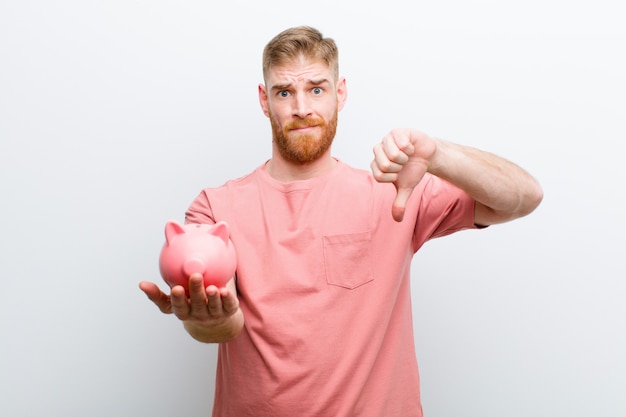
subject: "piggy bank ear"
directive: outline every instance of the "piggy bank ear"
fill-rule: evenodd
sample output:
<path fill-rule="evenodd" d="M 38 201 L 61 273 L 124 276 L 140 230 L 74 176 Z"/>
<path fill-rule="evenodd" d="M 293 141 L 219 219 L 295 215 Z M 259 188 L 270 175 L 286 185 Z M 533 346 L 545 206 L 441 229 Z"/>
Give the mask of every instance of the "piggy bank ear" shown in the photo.
<path fill-rule="evenodd" d="M 229 236 L 230 235 L 229 231 L 229 227 L 227 223 L 223 221 L 218 221 L 210 230 L 210 234 L 211 234 L 220 238 L 224 243 L 228 244 Z"/>
<path fill-rule="evenodd" d="M 184 229 L 180 224 L 175 221 L 169 221 L 166 223 L 165 232 L 166 240 L 168 244 L 169 244 L 174 237 L 181 234 L 185 233 Z"/>

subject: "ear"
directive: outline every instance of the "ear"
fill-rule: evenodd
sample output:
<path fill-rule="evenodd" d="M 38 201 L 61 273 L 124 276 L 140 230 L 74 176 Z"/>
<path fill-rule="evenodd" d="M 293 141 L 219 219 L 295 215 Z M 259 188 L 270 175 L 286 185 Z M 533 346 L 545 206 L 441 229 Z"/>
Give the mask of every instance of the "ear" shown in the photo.
<path fill-rule="evenodd" d="M 209 233 L 215 236 L 220 238 L 225 244 L 228 244 L 229 237 L 230 235 L 229 231 L 229 227 L 227 223 L 223 221 L 219 221 L 210 229 Z"/>
<path fill-rule="evenodd" d="M 336 91 L 337 97 L 338 111 L 341 111 L 347 99 L 347 88 L 346 81 L 345 77 L 341 77 L 338 82 L 337 85 Z"/>
<path fill-rule="evenodd" d="M 185 229 L 178 223 L 175 221 L 170 220 L 166 224 L 165 230 L 166 242 L 169 244 L 173 238 L 177 236 L 178 235 L 185 233 Z"/>
<path fill-rule="evenodd" d="M 260 83 L 258 87 L 259 101 L 262 109 L 265 116 L 269 117 L 269 108 L 268 97 L 266 89 L 264 85 Z"/>

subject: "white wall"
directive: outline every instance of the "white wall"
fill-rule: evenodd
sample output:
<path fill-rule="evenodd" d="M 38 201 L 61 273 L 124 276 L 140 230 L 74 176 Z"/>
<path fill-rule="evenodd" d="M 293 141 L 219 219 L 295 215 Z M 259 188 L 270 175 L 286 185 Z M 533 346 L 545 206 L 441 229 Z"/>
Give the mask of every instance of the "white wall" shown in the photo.
<path fill-rule="evenodd" d="M 238 2 L 118 0 L 85 1 L 1 0 L 0 7 L 0 269 L 2 277 L 0 312 L 0 416 L 207 416 L 212 402 L 215 349 L 189 339 L 174 317 L 162 316 L 136 287 L 141 279 L 161 282 L 156 265 L 166 219 L 182 220 L 185 209 L 200 189 L 249 172 L 269 156 L 269 127 L 256 102 L 262 46 L 275 34 L 289 26 L 309 23 L 336 39 L 340 47 L 341 71 L 348 81 L 349 100 L 342 114 L 334 154 L 355 166 L 368 168 L 372 147 L 392 127 L 413 126 L 440 137 L 493 151 L 526 167 L 545 187 L 545 201 L 532 216 L 480 232 L 466 232 L 428 243 L 414 260 L 414 311 L 417 348 L 422 373 L 424 406 L 427 417 L 626 416 L 626 359 L 626 292 L 623 147 L 626 133 L 625 29 L 615 1 L 534 0 L 523 2 L 446 0 L 424 2 L 386 1 L 370 8 L 363 3 L 266 1 L 244 6 Z"/>

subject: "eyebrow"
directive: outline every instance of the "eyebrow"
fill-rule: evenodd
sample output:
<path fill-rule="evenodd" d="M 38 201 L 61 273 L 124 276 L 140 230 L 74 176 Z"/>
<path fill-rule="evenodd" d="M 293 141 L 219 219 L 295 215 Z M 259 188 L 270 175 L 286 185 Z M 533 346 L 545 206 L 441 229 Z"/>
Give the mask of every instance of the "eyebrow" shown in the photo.
<path fill-rule="evenodd" d="M 311 79 L 307 80 L 307 84 L 318 86 L 326 83 L 330 83 L 330 81 L 326 78 L 322 78 L 320 79 Z M 289 89 L 292 85 L 292 83 L 285 83 L 283 84 L 276 84 L 272 86 L 271 90 L 274 91 L 280 91 Z"/>

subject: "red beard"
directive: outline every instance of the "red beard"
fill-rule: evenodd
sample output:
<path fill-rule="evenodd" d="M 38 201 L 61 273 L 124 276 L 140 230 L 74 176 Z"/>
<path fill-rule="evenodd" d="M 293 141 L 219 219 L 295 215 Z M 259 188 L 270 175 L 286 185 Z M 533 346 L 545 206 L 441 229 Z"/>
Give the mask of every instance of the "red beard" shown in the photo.
<path fill-rule="evenodd" d="M 273 135 L 273 139 L 282 157 L 291 162 L 304 163 L 315 161 L 329 149 L 336 133 L 337 123 L 337 111 L 328 124 L 322 119 L 306 119 L 293 122 L 281 129 L 270 114 L 270 119 Z M 313 133 L 305 133 L 299 134 L 292 130 L 307 126 L 316 126 L 322 131 L 317 134 Z"/>

